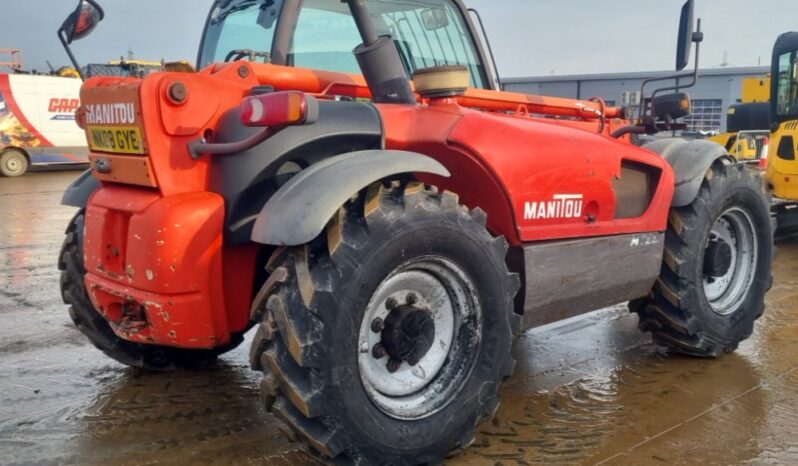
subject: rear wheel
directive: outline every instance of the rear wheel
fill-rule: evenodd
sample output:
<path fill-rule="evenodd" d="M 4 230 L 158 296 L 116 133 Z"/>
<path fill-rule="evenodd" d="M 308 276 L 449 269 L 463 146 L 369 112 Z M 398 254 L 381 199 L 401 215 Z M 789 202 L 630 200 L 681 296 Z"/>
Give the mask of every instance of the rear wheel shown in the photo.
<path fill-rule="evenodd" d="M 718 162 L 708 172 L 696 200 L 691 205 L 671 211 L 661 275 L 650 296 L 630 303 L 631 309 L 640 314 L 640 328 L 652 332 L 655 341 L 677 352 L 698 356 L 715 357 L 734 351 L 740 343 L 752 334 L 755 322 L 763 313 L 765 295 L 772 283 L 771 269 L 773 252 L 773 236 L 771 227 L 769 201 L 762 188 L 762 182 L 741 164 L 726 164 Z"/>
<path fill-rule="evenodd" d="M 0 175 L 7 177 L 16 177 L 24 175 L 27 171 L 29 166 L 28 160 L 25 154 L 18 150 L 14 149 L 8 149 L 0 153 Z"/>
<path fill-rule="evenodd" d="M 498 405 L 498 385 L 515 367 L 509 350 L 521 318 L 513 312 L 513 299 L 519 288 L 517 276 L 508 272 L 505 262 L 507 243 L 503 238 L 493 238 L 486 230 L 484 212 L 464 209 L 452 193 L 441 194 L 416 182 L 405 187 L 396 183 L 389 186 L 375 185 L 342 208 L 323 237 L 306 246 L 278 251 L 270 262 L 271 275 L 255 301 L 262 318 L 251 352 L 252 367 L 263 372 L 262 393 L 268 408 L 287 424 L 292 435 L 306 442 L 314 452 L 337 464 L 410 465 L 436 463 L 455 449 L 467 447 L 473 441 L 476 424 L 491 416 Z"/>
<path fill-rule="evenodd" d="M 59 258 L 59 268 L 61 272 L 60 284 L 62 297 L 65 303 L 70 305 L 69 314 L 77 328 L 100 350 L 108 356 L 123 364 L 148 370 L 165 371 L 181 368 L 201 368 L 212 364 L 218 356 L 237 347 L 243 340 L 243 335 L 234 335 L 232 341 L 226 347 L 212 350 L 191 350 L 152 345 L 146 345 L 123 340 L 115 334 L 106 320 L 93 306 L 86 292 L 84 282 L 85 272 L 82 247 L 83 238 L 84 212 L 80 210 L 68 226 L 64 243 Z"/>

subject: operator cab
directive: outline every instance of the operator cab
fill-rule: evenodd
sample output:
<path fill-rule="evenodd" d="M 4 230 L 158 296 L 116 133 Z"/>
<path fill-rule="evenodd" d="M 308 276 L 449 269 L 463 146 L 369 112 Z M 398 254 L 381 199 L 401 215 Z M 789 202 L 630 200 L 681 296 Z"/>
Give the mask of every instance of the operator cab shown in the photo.
<path fill-rule="evenodd" d="M 778 40 L 775 48 L 772 74 L 775 81 L 772 90 L 773 94 L 771 99 L 772 105 L 772 117 L 774 123 L 780 123 L 788 121 L 798 120 L 798 31 L 782 35 Z"/>
<path fill-rule="evenodd" d="M 353 51 L 363 40 L 347 3 L 327 0 L 216 0 L 208 17 L 197 63 L 200 69 L 214 63 L 241 60 L 355 74 L 362 74 Z M 475 37 L 473 26 L 465 8 L 456 0 L 428 0 L 422 3 L 406 0 L 366 0 L 366 6 L 379 36 L 391 36 L 408 76 L 413 76 L 418 70 L 455 65 L 465 66 L 470 74 L 470 86 L 474 88 L 495 89 L 482 47 Z"/>

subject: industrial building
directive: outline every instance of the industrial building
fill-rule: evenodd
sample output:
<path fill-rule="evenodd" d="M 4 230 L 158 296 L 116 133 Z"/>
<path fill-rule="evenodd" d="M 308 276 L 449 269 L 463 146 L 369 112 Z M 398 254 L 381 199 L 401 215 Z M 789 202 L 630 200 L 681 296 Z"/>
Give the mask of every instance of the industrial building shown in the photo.
<path fill-rule="evenodd" d="M 610 106 L 631 106 L 639 104 L 641 83 L 650 78 L 669 76 L 674 72 L 661 72 L 640 72 L 582 75 L 527 77 L 503 79 L 502 83 L 506 90 L 539 95 L 584 99 L 601 96 Z M 724 132 L 726 128 L 726 116 L 729 105 L 736 103 L 741 98 L 742 83 L 745 78 L 758 77 L 766 77 L 771 70 L 767 67 L 729 67 L 701 70 L 697 86 L 687 90 L 693 101 L 693 114 L 685 120 L 690 130 Z M 672 80 L 649 85 L 647 94 L 658 87 L 690 83 L 690 78 L 684 78 L 678 83 Z"/>

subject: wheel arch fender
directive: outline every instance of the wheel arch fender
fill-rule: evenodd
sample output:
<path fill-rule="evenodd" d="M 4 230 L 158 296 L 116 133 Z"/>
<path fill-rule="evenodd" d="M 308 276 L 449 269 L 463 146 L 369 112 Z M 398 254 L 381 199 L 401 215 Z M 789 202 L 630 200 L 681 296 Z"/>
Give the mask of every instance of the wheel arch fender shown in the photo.
<path fill-rule="evenodd" d="M 85 208 L 88 204 L 89 199 L 93 193 L 101 187 L 100 181 L 92 176 L 91 170 L 86 170 L 67 188 L 61 200 L 61 204 L 63 205 L 81 208 Z"/>
<path fill-rule="evenodd" d="M 672 207 L 684 207 L 691 204 L 697 197 L 704 179 L 708 171 L 716 161 L 721 160 L 727 163 L 733 163 L 734 159 L 723 146 L 717 143 L 705 140 L 688 141 L 680 138 L 669 138 L 655 141 L 645 145 L 644 148 L 652 151 L 663 157 L 673 169 L 675 177 L 675 190 L 672 202 Z"/>
<path fill-rule="evenodd" d="M 27 160 L 30 165 L 32 162 L 32 160 L 30 155 L 26 149 L 20 146 L 8 145 L 9 146 L 5 146 L 0 149 L 0 154 L 2 154 L 6 152 L 7 151 L 16 151 L 21 153 Z"/>
<path fill-rule="evenodd" d="M 412 152 L 389 150 L 365 150 L 340 155 L 315 164 L 301 172 L 282 187 L 263 207 L 255 223 L 251 240 L 257 243 L 278 246 L 298 246 L 310 242 L 320 234 L 338 209 L 355 194 L 373 183 L 388 177 L 405 174 L 423 173 L 446 177 L 450 176 L 450 171 L 439 162 L 425 155 Z"/>

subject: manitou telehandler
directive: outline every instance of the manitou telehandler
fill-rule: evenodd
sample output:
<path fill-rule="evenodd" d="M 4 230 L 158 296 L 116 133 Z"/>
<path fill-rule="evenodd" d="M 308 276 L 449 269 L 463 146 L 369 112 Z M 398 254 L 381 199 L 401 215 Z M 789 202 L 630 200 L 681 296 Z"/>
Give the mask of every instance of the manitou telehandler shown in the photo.
<path fill-rule="evenodd" d="M 261 389 L 266 406 L 322 460 L 337 464 L 433 464 L 473 442 L 476 426 L 496 412 L 500 382 L 513 373 L 512 338 L 523 330 L 626 301 L 655 341 L 677 352 L 712 358 L 732 351 L 752 333 L 771 282 L 772 240 L 768 201 L 761 183 L 713 142 L 663 139 L 643 148 L 632 145 L 629 135 L 684 128 L 675 121 L 689 113 L 689 96 L 656 91 L 641 121 L 633 124 L 599 99 L 581 101 L 499 92 L 468 11 L 460 0 L 221 0 L 214 2 L 203 34 L 198 73 L 153 73 L 142 80 L 94 77 L 83 85 L 77 119 L 91 146 L 91 169 L 68 189 L 63 203 L 80 209 L 68 228 L 60 260 L 62 293 L 75 323 L 101 351 L 124 364 L 154 370 L 199 366 L 238 345 L 249 328 L 258 328 L 251 351 L 251 366 L 263 373 Z M 67 44 L 91 32 L 101 15 L 93 0 L 83 0 L 63 26 Z M 677 70 L 686 68 L 692 43 L 700 41 L 690 0 L 683 9 Z"/>

